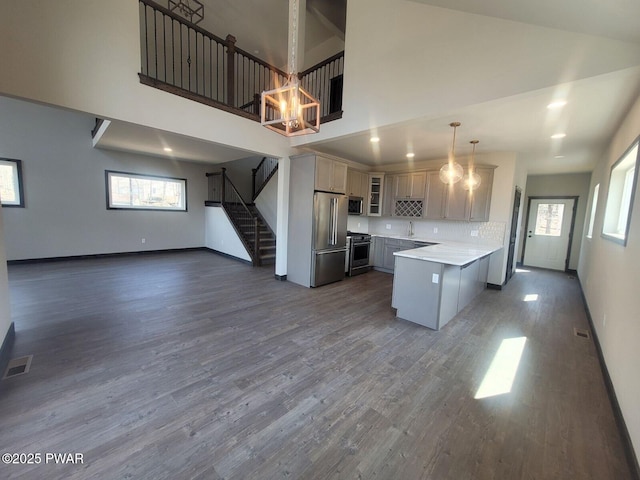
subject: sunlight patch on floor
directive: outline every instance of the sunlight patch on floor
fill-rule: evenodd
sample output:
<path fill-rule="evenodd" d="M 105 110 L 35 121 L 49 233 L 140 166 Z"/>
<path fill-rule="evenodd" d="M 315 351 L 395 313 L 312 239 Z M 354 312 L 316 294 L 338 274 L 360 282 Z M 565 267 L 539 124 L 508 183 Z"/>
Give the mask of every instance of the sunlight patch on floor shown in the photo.
<path fill-rule="evenodd" d="M 539 294 L 526 294 L 523 300 L 526 302 L 530 302 L 537 301 L 539 296 L 537 295 Z"/>
<path fill-rule="evenodd" d="M 511 338 L 504 339 L 501 344 L 474 398 L 479 399 L 510 393 L 517 371 L 526 341 L 526 337 Z"/>
<path fill-rule="evenodd" d="M 520 268 L 516 268 L 516 273 L 528 273 L 531 271 L 529 270 L 528 270 Z"/>

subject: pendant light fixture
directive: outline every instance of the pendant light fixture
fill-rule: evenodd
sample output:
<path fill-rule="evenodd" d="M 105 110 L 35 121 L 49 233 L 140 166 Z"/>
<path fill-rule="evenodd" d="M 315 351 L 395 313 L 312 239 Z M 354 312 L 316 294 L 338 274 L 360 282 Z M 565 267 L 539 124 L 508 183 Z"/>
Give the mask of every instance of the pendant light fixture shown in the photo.
<path fill-rule="evenodd" d="M 262 92 L 261 99 L 261 124 L 266 127 L 286 136 L 294 136 L 319 132 L 320 118 L 320 103 L 300 85 L 297 68 L 297 55 L 299 35 L 298 26 L 298 0 L 289 0 L 289 16 L 291 23 L 289 30 L 288 77 L 286 83 L 280 87 L 272 90 Z"/>
<path fill-rule="evenodd" d="M 464 189 L 470 191 L 476 190 L 481 184 L 481 178 L 479 174 L 474 171 L 475 165 L 474 163 L 476 146 L 479 142 L 479 140 L 473 140 L 469 142 L 473 145 L 472 156 L 471 161 L 468 168 L 468 173 L 463 176 L 462 184 Z"/>
<path fill-rule="evenodd" d="M 441 167 L 439 173 L 439 177 L 442 182 L 449 185 L 455 184 L 463 178 L 464 172 L 463 167 L 455 161 L 455 145 L 456 129 L 462 124 L 459 122 L 453 122 L 449 124 L 454 129 L 451 153 L 450 151 L 448 162 Z"/>

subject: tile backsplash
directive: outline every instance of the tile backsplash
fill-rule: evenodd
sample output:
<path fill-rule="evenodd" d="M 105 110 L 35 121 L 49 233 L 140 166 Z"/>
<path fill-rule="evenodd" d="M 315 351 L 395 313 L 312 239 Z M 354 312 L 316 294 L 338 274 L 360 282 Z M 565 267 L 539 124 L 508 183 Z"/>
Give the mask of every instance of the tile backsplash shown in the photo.
<path fill-rule="evenodd" d="M 412 221 L 414 237 L 436 241 L 440 240 L 463 241 L 469 243 L 476 243 L 480 245 L 493 244 L 503 245 L 505 240 L 506 222 L 475 222 L 453 221 L 440 221 L 417 219 Z M 384 235 L 407 235 L 409 228 L 409 219 L 366 217 L 353 217 L 359 219 L 367 219 L 368 233 Z M 348 221 L 349 230 L 358 230 L 350 226 Z M 360 220 L 361 225 L 365 225 L 364 221 Z M 359 231 L 367 231 L 360 227 Z"/>

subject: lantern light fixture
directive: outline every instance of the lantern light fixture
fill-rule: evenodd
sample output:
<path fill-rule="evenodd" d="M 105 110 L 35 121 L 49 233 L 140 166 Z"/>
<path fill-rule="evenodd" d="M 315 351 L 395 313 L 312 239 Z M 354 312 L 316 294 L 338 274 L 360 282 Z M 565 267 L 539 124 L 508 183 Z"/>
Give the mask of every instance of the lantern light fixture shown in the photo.
<path fill-rule="evenodd" d="M 299 33 L 298 28 L 298 0 L 289 0 L 290 17 L 292 22 L 289 28 L 289 44 L 290 50 L 288 55 L 289 65 L 288 77 L 285 84 L 275 89 L 261 92 L 261 125 L 288 137 L 319 132 L 320 124 L 320 102 L 302 87 L 298 76 L 296 52 L 298 48 Z"/>

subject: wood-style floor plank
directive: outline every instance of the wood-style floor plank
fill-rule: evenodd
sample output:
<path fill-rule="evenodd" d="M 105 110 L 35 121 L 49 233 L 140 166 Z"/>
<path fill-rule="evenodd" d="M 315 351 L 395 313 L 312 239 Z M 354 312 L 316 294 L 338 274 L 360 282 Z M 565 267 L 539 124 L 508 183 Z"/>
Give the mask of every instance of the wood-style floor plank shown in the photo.
<path fill-rule="evenodd" d="M 0 383 L 0 452 L 83 452 L 83 465 L 0 465 L 0 478 L 33 479 L 279 479 L 631 479 L 592 341 L 573 335 L 573 327 L 589 328 L 576 279 L 562 273 L 538 270 L 517 274 L 502 291 L 484 291 L 439 333 L 395 318 L 391 306 L 392 275 L 372 272 L 313 290 L 274 280 L 271 268 L 256 268 L 204 251 L 13 265 L 9 267 L 12 312 L 17 334 L 13 357 L 34 354 L 30 373 Z M 527 337 L 511 392 L 483 399 L 473 398 L 504 338 Z M 527 294 L 538 294 L 537 301 L 523 301 Z"/>

